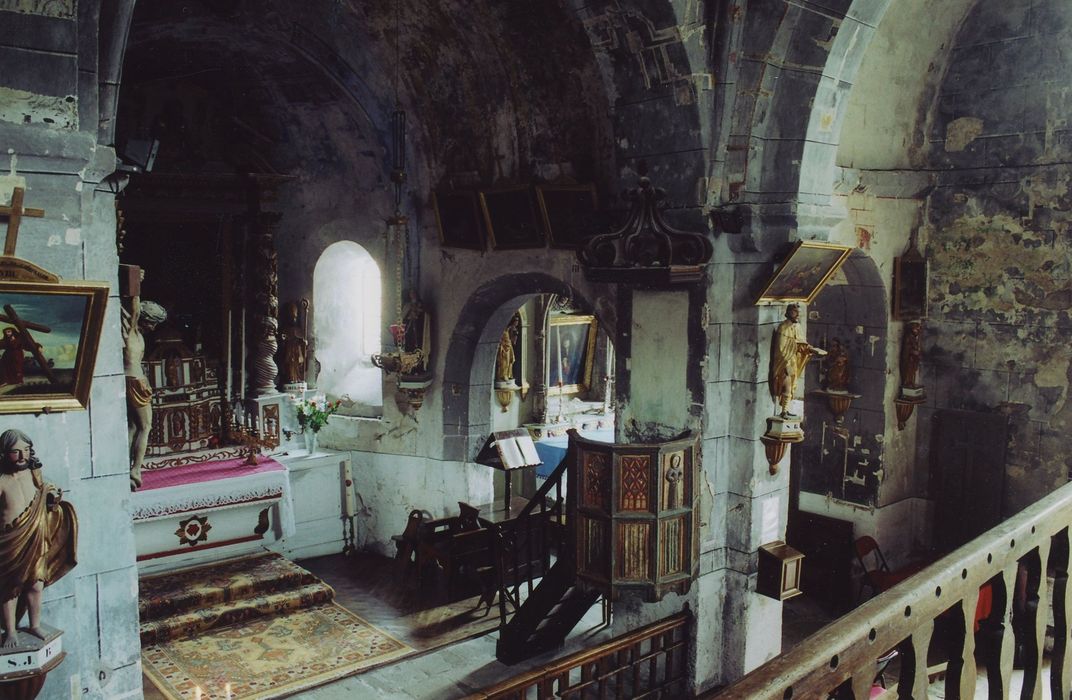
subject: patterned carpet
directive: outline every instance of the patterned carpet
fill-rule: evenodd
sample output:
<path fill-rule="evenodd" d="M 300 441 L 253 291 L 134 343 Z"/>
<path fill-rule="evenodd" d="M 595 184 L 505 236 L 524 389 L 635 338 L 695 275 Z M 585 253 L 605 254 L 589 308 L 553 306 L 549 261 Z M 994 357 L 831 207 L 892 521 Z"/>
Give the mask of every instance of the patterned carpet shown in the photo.
<path fill-rule="evenodd" d="M 413 653 L 414 649 L 331 601 L 333 590 L 307 571 L 277 555 L 267 555 L 142 581 L 142 657 L 144 674 L 168 700 L 193 700 L 199 687 L 205 700 L 225 697 L 228 683 L 234 700 L 251 700 L 282 696 L 362 671 Z"/>

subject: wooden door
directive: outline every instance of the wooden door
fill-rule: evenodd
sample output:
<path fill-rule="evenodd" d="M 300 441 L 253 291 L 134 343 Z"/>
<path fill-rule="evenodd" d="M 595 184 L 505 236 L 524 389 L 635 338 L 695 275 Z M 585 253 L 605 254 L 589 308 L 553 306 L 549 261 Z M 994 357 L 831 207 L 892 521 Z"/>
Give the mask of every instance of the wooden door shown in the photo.
<path fill-rule="evenodd" d="M 956 410 L 940 410 L 935 413 L 933 424 L 931 463 L 935 505 L 934 544 L 941 553 L 953 550 L 1000 523 L 1003 517 L 1002 506 L 1004 487 L 1008 424 L 1006 417 L 1002 415 Z"/>

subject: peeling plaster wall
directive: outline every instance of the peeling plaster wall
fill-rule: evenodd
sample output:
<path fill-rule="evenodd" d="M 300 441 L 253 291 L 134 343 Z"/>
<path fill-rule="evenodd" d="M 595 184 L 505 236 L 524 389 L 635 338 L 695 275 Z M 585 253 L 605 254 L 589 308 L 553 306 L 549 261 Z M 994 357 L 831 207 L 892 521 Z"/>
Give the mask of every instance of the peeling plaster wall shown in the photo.
<path fill-rule="evenodd" d="M 1012 3 L 980 0 L 969 15 L 958 34 L 928 133 L 930 166 L 939 169 L 939 187 L 928 200 L 927 253 L 931 260 L 931 319 L 927 325 L 924 380 L 932 398 L 920 415 L 921 462 L 927 460 L 930 435 L 925 428 L 933 409 L 952 408 L 1007 414 L 1011 428 L 1007 457 L 1004 511 L 1012 514 L 1069 479 L 1068 436 L 1072 423 L 1072 410 L 1067 401 L 1072 369 L 1072 281 L 1068 184 L 1072 181 L 1072 131 L 1068 126 L 1072 85 L 1072 59 L 1066 50 L 1072 30 L 1072 6 L 1060 0 Z"/>

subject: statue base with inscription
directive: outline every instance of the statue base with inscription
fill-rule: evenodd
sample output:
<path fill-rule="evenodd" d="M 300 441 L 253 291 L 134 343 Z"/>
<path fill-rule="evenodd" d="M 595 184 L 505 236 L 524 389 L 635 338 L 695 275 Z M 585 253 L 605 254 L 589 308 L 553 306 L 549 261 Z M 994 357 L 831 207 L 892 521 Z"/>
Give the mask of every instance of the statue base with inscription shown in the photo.
<path fill-rule="evenodd" d="M 801 425 L 801 418 L 797 417 L 790 417 L 772 416 L 767 418 L 767 429 L 763 437 L 775 440 L 779 440 L 789 442 L 794 442 L 802 440 L 804 435 Z"/>
<path fill-rule="evenodd" d="M 61 663 L 66 655 L 62 648 L 62 631 L 42 623 L 41 628 L 47 633 L 44 641 L 38 638 L 25 629 L 19 629 L 19 645 L 10 649 L 0 649 L 0 700 L 31 700 L 37 696 L 44 684 L 47 674 Z"/>

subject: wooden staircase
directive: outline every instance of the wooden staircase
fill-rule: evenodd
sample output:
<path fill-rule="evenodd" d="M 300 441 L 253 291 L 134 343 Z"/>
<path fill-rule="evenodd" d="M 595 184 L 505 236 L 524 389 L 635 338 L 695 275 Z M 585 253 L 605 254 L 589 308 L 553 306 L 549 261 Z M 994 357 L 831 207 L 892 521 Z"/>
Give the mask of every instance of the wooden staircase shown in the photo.
<path fill-rule="evenodd" d="M 557 561 L 543 577 L 506 625 L 501 628 L 496 650 L 498 660 L 506 664 L 513 664 L 536 655 L 555 649 L 562 645 L 566 637 L 600 596 L 598 591 L 586 590 L 579 586 L 572 561 L 566 557 Z"/>
<path fill-rule="evenodd" d="M 599 592 L 582 588 L 576 576 L 574 538 L 569 536 L 562 492 L 562 484 L 569 462 L 566 458 L 516 517 L 496 526 L 493 536 L 495 555 L 496 578 L 499 584 L 500 634 L 496 654 L 501 663 L 512 664 L 560 646 L 570 632 L 599 597 Z M 525 588 L 528 594 L 522 603 L 522 592 Z"/>

